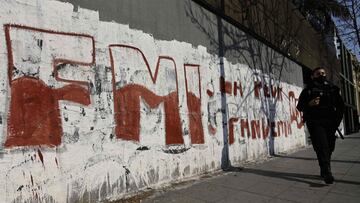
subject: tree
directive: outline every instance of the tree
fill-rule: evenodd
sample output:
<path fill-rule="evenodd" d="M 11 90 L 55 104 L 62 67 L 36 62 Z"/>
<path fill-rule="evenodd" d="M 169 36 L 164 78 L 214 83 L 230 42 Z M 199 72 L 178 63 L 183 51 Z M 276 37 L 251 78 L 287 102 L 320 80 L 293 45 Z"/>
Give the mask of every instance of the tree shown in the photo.
<path fill-rule="evenodd" d="M 360 59 L 360 0 L 293 0 L 300 8 L 305 15 L 317 30 L 323 33 L 332 32 L 333 24 L 335 23 L 336 28 L 340 37 L 343 41 L 348 49 L 349 49 Z"/>
<path fill-rule="evenodd" d="M 348 9 L 349 13 L 349 17 L 344 19 L 345 18 L 334 18 L 340 38 L 342 39 L 348 49 L 352 50 L 352 51 L 357 57 L 359 61 L 360 59 L 360 1 L 358 0 L 341 0 L 340 3 L 346 7 Z"/>

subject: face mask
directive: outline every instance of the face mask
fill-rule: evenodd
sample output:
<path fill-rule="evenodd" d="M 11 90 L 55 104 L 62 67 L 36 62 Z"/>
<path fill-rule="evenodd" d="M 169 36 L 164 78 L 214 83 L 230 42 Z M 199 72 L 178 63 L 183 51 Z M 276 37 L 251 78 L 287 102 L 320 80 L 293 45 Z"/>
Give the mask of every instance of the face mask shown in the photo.
<path fill-rule="evenodd" d="M 326 79 L 326 76 L 321 75 L 313 79 L 315 81 L 319 83 L 324 83 Z"/>

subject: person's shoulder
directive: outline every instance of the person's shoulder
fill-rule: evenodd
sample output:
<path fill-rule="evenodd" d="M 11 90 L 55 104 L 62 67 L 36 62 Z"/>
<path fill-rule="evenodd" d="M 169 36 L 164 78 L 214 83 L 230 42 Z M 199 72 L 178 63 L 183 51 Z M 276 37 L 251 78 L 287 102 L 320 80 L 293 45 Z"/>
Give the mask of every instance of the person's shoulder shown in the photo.
<path fill-rule="evenodd" d="M 331 87 L 332 88 L 336 89 L 340 89 L 338 86 L 333 83 L 329 81 L 327 81 L 327 85 Z"/>
<path fill-rule="evenodd" d="M 312 83 L 309 83 L 305 85 L 303 90 L 307 90 L 311 89 L 315 87 L 315 84 L 311 82 Z"/>
<path fill-rule="evenodd" d="M 311 94 L 311 91 L 312 87 L 308 85 L 306 85 L 302 90 L 300 94 L 302 95 L 306 95 Z"/>
<path fill-rule="evenodd" d="M 335 91 L 340 91 L 340 88 L 336 85 L 333 83 L 329 81 L 326 81 L 326 85 L 328 86 L 330 90 Z"/>
<path fill-rule="evenodd" d="M 318 87 L 313 83 L 308 83 L 308 85 L 307 83 L 303 89 L 303 92 L 306 92 L 311 93 L 314 89 L 318 89 Z"/>

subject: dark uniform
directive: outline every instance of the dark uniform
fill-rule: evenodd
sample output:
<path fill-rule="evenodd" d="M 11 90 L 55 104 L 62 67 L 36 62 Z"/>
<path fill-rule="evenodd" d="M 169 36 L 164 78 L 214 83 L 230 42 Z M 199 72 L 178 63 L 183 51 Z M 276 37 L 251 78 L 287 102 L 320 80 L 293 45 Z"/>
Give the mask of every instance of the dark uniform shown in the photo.
<path fill-rule="evenodd" d="M 335 132 L 341 121 L 343 116 L 344 104 L 338 87 L 326 81 L 320 83 L 316 81 L 314 81 L 301 92 L 297 106 L 298 110 L 303 112 L 303 119 L 307 126 L 314 149 L 316 153 L 321 171 L 321 175 L 324 179 L 326 183 L 332 183 L 333 179 L 334 179 L 331 173 L 330 160 L 331 162 L 331 155 L 335 148 Z M 320 101 L 318 105 L 310 106 L 309 102 L 316 97 L 320 97 Z"/>

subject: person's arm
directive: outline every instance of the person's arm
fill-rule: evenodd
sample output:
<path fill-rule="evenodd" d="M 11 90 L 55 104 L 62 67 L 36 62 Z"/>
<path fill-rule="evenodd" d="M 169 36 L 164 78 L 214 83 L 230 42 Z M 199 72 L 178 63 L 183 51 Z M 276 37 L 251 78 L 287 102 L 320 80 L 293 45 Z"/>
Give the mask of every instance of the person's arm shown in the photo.
<path fill-rule="evenodd" d="M 312 95 L 310 89 L 306 88 L 301 93 L 299 97 L 299 102 L 298 100 L 297 108 L 298 110 L 303 112 L 308 110 L 310 108 L 318 106 L 320 103 L 320 96 Z"/>
<path fill-rule="evenodd" d="M 307 89 L 304 89 L 300 94 L 297 106 L 296 108 L 300 111 L 302 112 L 307 110 L 305 109 L 309 108 L 308 107 L 309 98 L 308 91 Z"/>

